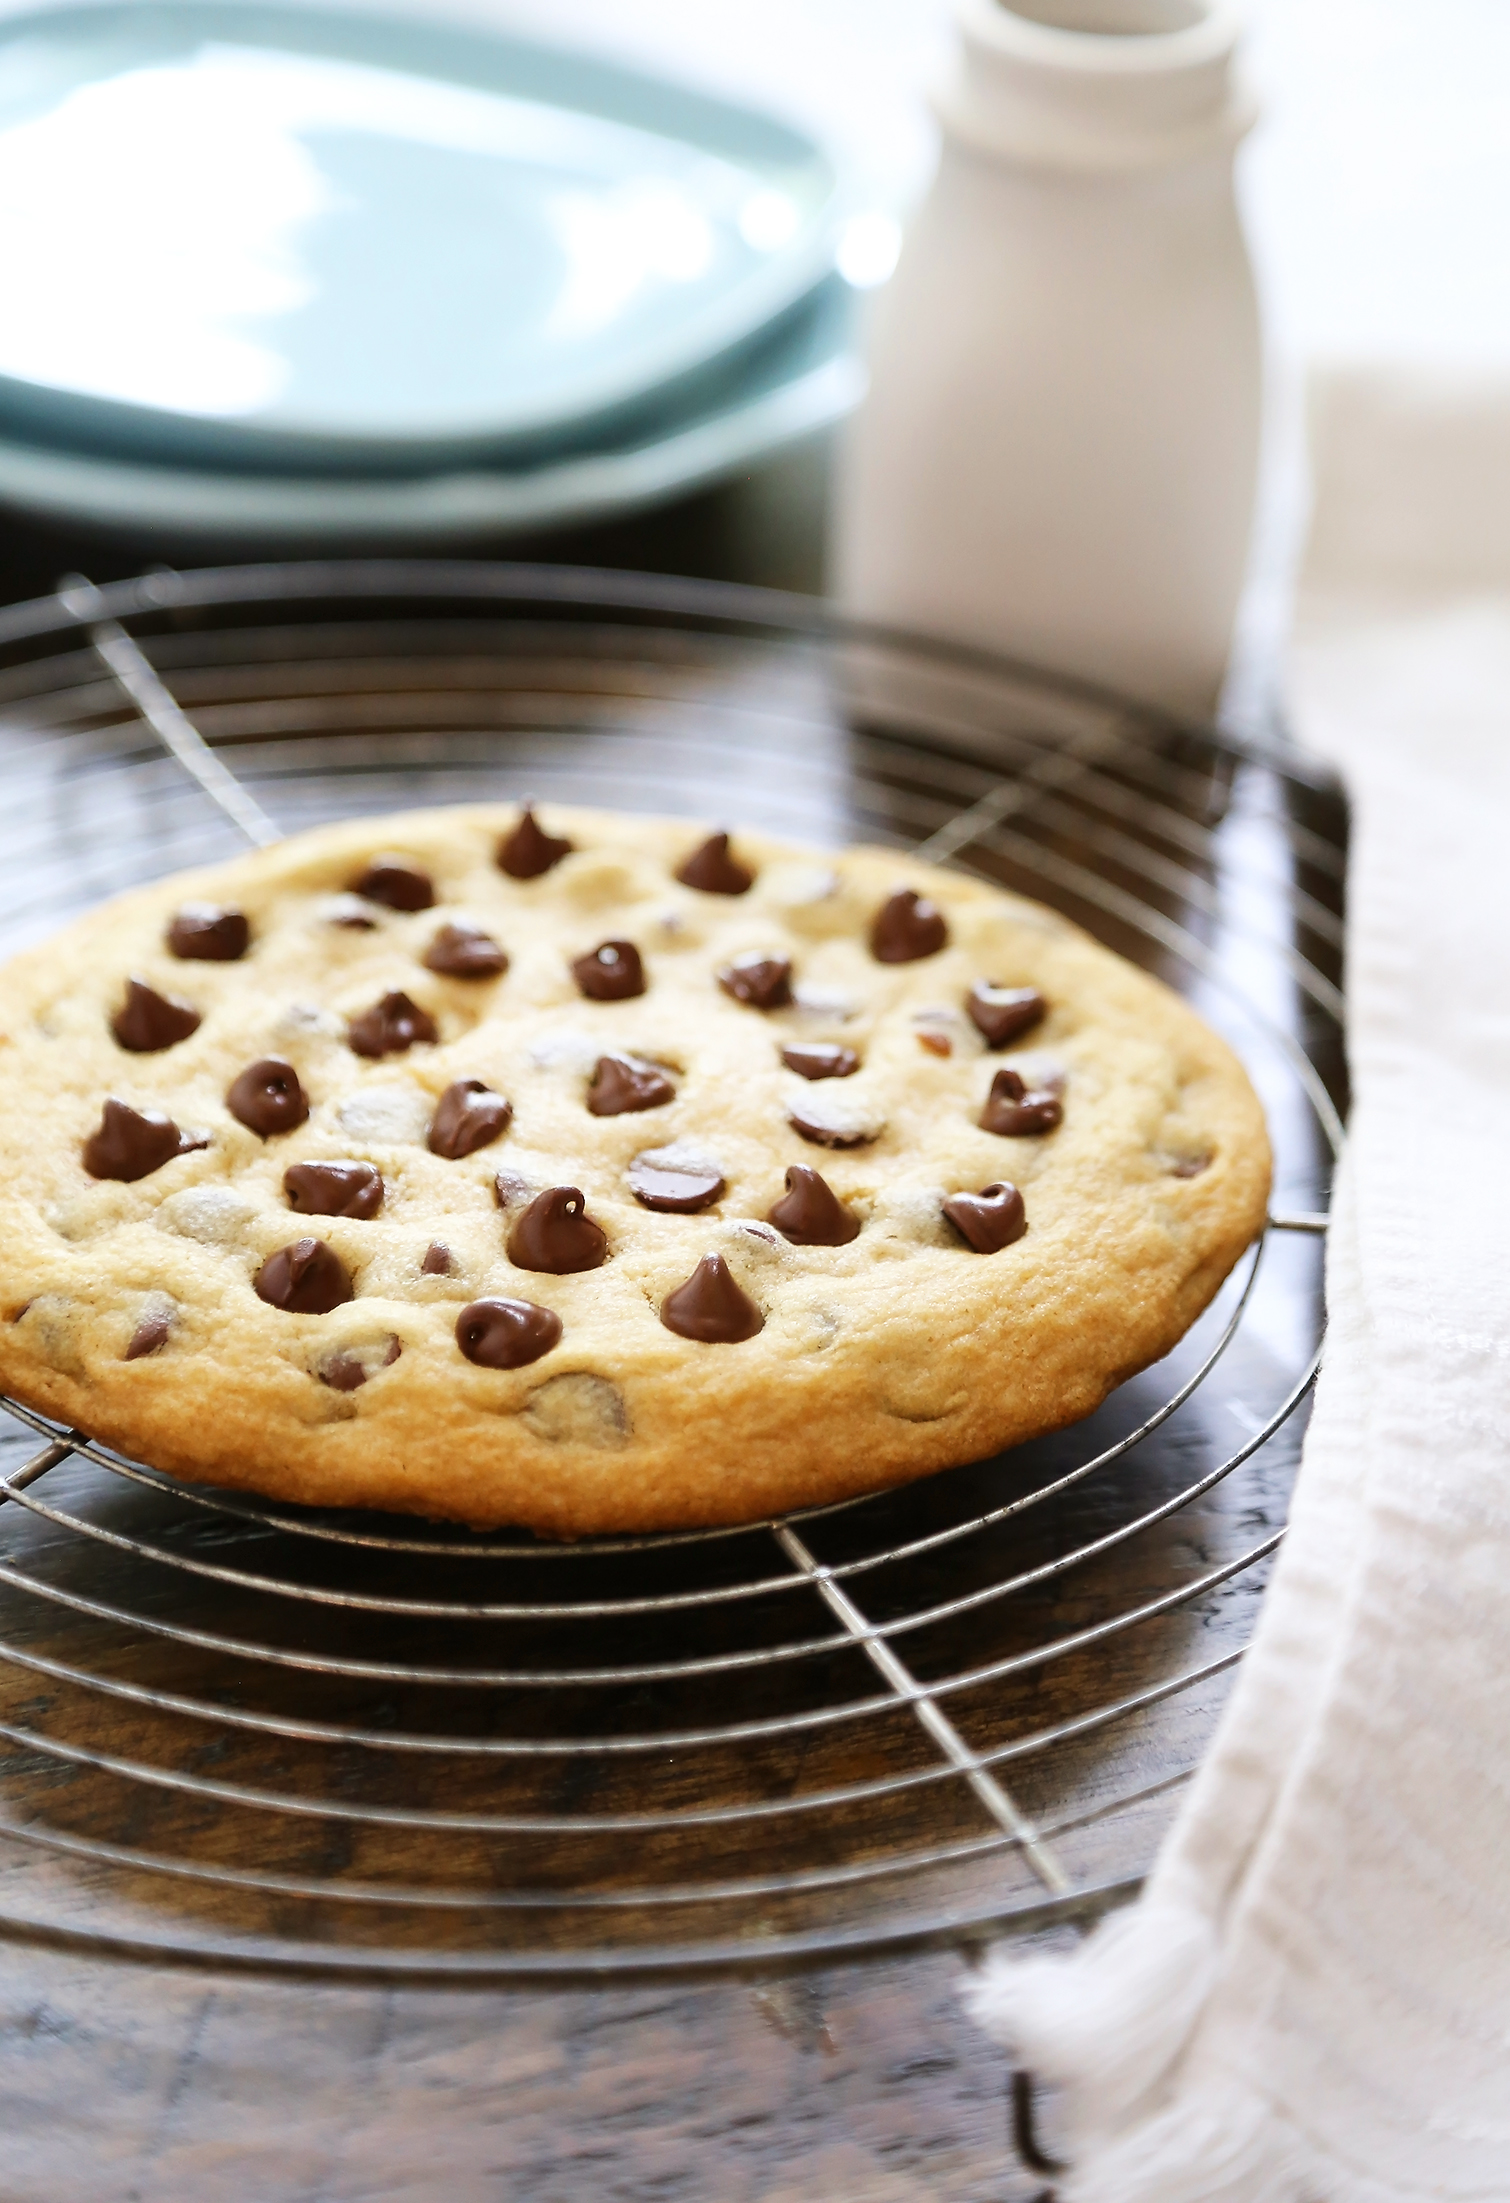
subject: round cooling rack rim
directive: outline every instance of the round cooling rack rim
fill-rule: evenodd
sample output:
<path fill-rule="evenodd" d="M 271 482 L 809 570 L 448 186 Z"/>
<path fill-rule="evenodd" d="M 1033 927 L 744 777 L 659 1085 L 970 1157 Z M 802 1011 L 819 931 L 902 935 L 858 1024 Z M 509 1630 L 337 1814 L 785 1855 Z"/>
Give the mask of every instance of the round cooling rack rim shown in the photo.
<path fill-rule="evenodd" d="M 1205 1618 L 1229 1585 L 1246 1607 L 1283 1535 L 1248 1468 L 1297 1415 L 1317 1371 L 1308 1347 L 1261 1410 L 1240 1399 L 1241 1445 L 1181 1439 L 1176 1410 L 1232 1388 L 1272 1239 L 1324 1234 L 1326 1214 L 1278 1199 L 1194 1365 L 1133 1428 L 1023 1490 L 939 1520 L 906 1492 L 864 1496 L 755 1524 L 561 1544 L 355 1524 L 185 1485 L 16 1403 L 2 1403 L 46 1442 L 0 1489 L 37 1534 L 143 1588 L 135 1604 L 25 1564 L 25 1544 L 0 1563 L 4 1593 L 139 1646 L 237 1663 L 231 1704 L 59 1656 L 38 1638 L 0 1630 L 0 1666 L 149 1724 L 128 1750 L 40 1726 L 30 1704 L 0 1723 L 0 1743 L 27 1763 L 127 1787 L 128 1794 L 230 1816 L 242 1848 L 194 1853 L 192 1836 L 145 1845 L 30 1817 L 0 1817 L 0 1842 L 26 1855 L 271 1906 L 594 1921 L 591 1938 L 491 1948 L 365 1946 L 350 1936 L 79 1918 L 0 1899 L 0 1934 L 143 1959 L 324 1978 L 482 1984 L 798 1966 L 1089 1918 L 1134 1894 L 1141 1880 L 1057 1847 L 1175 1795 L 1199 1762 L 1123 1767 L 1107 1785 L 1076 1790 L 1064 1754 L 1100 1733 L 1139 1733 L 1160 1705 L 1188 1711 L 1244 1654 L 1229 1632 L 1141 1668 L 1114 1648 L 1182 1613 Z M 53 597 L 0 612 L 0 652 L 69 637 L 67 659 L 15 659 L 15 694 L 58 700 L 37 722 L 71 775 L 110 774 L 152 849 L 171 850 L 201 791 L 256 846 L 281 836 L 263 800 L 307 816 L 303 791 L 413 770 L 422 685 L 371 732 L 401 747 L 354 763 L 341 746 L 364 720 L 350 674 L 388 636 L 421 674 L 465 637 L 469 682 L 493 662 L 497 713 L 440 714 L 427 758 L 475 775 L 496 765 L 498 740 L 536 724 L 561 749 L 604 700 L 673 714 L 637 755 L 638 786 L 672 785 L 697 729 L 674 718 L 678 638 L 700 663 L 836 668 L 912 662 L 952 684 L 923 728 L 857 715 L 845 753 L 857 814 L 918 855 L 996 880 L 995 865 L 1128 929 L 1234 1010 L 1285 1073 L 1321 1152 L 1337 1153 L 1342 1123 L 1309 1035 L 1339 1026 L 1342 995 L 1299 940 L 1330 964 L 1342 940 L 1337 913 L 1311 885 L 1342 879 L 1342 845 L 1323 830 L 1336 783 L 1310 760 L 988 652 L 855 622 L 816 600 L 734 584 L 524 564 L 356 560 L 148 575 L 99 587 L 73 576 Z M 708 1613 L 756 1618 L 797 1593 L 818 1600 L 831 1627 L 745 1646 L 684 1636 L 673 1657 L 534 1666 L 377 1657 L 308 1634 L 322 1614 L 348 1627 L 653 1626 L 686 1633 Z M 378 1568 L 387 1554 L 451 1565 L 550 1561 L 567 1572 L 560 1597 L 422 1597 L 320 1580 L 223 1563 L 31 1490 L 70 1460 L 171 1517 L 172 1534 L 290 1539 L 311 1562 Z M 496 1769 L 636 1767 L 631 1793 L 584 1807 L 573 1788 L 497 1803 L 364 1800 L 343 1760 L 317 1763 L 312 1785 L 179 1757 L 182 1722 L 246 1740 Z M 427 1727 L 246 1697 L 289 1682 L 457 1690 L 458 1719 L 480 1692 L 567 1692 L 557 1734 Z M 627 1850 L 608 1884 L 580 1874 L 555 1888 L 524 1867 L 476 1887 L 431 1858 L 442 1838 L 683 1843 L 667 1870 Z M 264 1830 L 324 1826 L 421 1841 L 396 1875 L 251 1864 Z M 1238 1473 L 1234 1552 L 1190 1544 L 1195 1573 L 1115 1577 L 1117 1563 Z M 722 690 L 701 723 L 756 747 L 786 723 L 816 743 L 830 724 L 798 682 Z M 594 681 L 549 692 L 509 685 L 505 629 L 526 656 L 542 635 L 587 635 Z M 857 1851 L 841 1817 L 950 1787 L 982 1833 L 946 1815 L 927 1844 L 900 1823 Z M 201 1625 L 167 1598 L 260 1599 L 309 1636 L 295 1644 Z M 788 1746 L 797 1774 L 771 1791 L 719 1791 L 708 1754 Z M 969 1742 L 986 1693 L 1032 1677 L 1074 1677 L 1007 1733 Z M 1095 1513 L 1116 1480 L 1094 1478 L 1146 1445 L 1180 1468 L 1118 1519 Z M 826 1739 L 877 1733 L 900 1714 L 926 1761 L 804 1761 Z M 1218 845 L 1226 787 L 1245 764 L 1272 807 L 1263 844 Z M 980 1636 L 981 1621 L 1111 1565 L 1114 1595 L 1061 1594 L 1024 1638 Z M 801 1826 L 823 1834 L 818 1848 L 696 1860 L 688 1834 L 763 1830 L 790 1841 Z M 328 720 L 283 698 L 266 669 L 299 665 L 297 639 L 314 635 L 319 695 L 353 698 Z M 938 1876 L 1016 1856 L 1033 1882 L 940 1905 Z M 657 1728 L 580 1695 L 688 1687 Z M 1073 1507 L 1044 1550 L 1003 1558 L 972 1544 Z M 813 1903 L 913 1876 L 913 1894 L 848 1917 L 812 1913 Z M 913 1673 L 899 1641 L 970 1624 L 936 1676 Z M 738 1907 L 732 1930 L 650 1938 L 632 1922 Z M 636 1582 L 640 1561 L 702 1570 L 727 1551 L 726 1580 Z M 988 1580 L 934 1584 L 926 1569 L 978 1553 Z M 881 1568 L 901 1573 L 879 1618 L 854 1593 Z M 838 1653 L 861 1661 L 881 1687 L 863 1696 L 825 1665 Z M 690 1755 L 666 1804 L 646 1785 L 663 1754 Z M 755 1679 L 768 1697 L 712 1711 L 711 1689 Z M 1033 1817 L 1001 1776 L 1040 1769 Z M 777 1925 L 759 1907 L 800 1901 L 812 1925 Z M 1276 1006 L 1280 982 L 1305 1009 L 1307 1040 Z M 774 1573 L 744 1563 L 739 1540 L 760 1539 Z M 792 1692 L 814 1667 L 824 1678 L 816 1704 Z M 1053 708 L 1023 728 L 1023 699 Z"/>
<path fill-rule="evenodd" d="M 651 1978 L 686 1972 L 759 1973 L 774 1968 L 883 1957 L 903 1950 L 982 1944 L 1007 1927 L 1022 1933 L 1076 1919 L 1090 1922 L 1138 1895 L 1144 1878 L 1132 1875 L 1010 1906 L 962 1908 L 810 1934 L 771 1935 L 742 1941 L 728 1939 L 655 1947 L 450 1954 L 450 1962 L 402 1950 L 364 1951 L 250 1940 L 239 1946 L 219 1937 L 197 1943 L 143 1930 L 88 1929 L 45 1915 L 0 1909 L 0 1934 L 59 1947 L 211 1969 L 372 1981 L 433 1982 L 448 1989 L 516 1982 Z"/>
<path fill-rule="evenodd" d="M 115 620 L 316 598 L 470 598 L 510 606 L 529 601 L 554 608 L 607 610 L 737 625 L 818 642 L 869 642 L 914 649 L 931 660 L 992 677 L 1012 679 L 1172 731 L 1182 730 L 1209 740 L 1215 731 L 1209 723 L 1120 693 L 1083 677 L 963 641 L 858 618 L 825 598 L 766 586 L 620 569 L 510 561 L 374 559 L 275 562 L 184 570 L 164 567 L 136 577 L 96 585 L 80 575 L 66 576 L 53 594 L 0 609 L 0 647 L 100 619 Z M 1336 775 L 1286 742 L 1224 726 L 1218 735 L 1222 746 L 1305 786 L 1332 793 Z"/>

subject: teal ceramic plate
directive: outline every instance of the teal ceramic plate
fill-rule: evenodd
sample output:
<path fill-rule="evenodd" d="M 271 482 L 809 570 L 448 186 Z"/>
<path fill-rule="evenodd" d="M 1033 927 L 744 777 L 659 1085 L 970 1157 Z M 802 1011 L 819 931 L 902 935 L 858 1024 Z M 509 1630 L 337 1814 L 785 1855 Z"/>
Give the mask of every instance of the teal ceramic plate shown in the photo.
<path fill-rule="evenodd" d="M 777 121 L 610 65 L 510 39 L 389 18 L 204 0 L 53 9 L 0 24 L 0 434 L 81 454 L 311 473 L 404 473 L 566 445 L 714 373 L 811 292 L 831 266 L 840 211 L 836 175 L 817 145 Z"/>
<path fill-rule="evenodd" d="M 859 398 L 864 376 L 851 348 L 853 293 L 833 277 L 687 407 L 667 408 L 620 438 L 605 433 L 581 450 L 507 465 L 457 467 L 420 475 L 333 478 L 155 464 L 58 449 L 0 435 L 0 506 L 58 523 L 101 526 L 125 532 L 168 553 L 269 547 L 440 545 L 526 534 L 641 509 L 731 475 L 841 418 Z"/>

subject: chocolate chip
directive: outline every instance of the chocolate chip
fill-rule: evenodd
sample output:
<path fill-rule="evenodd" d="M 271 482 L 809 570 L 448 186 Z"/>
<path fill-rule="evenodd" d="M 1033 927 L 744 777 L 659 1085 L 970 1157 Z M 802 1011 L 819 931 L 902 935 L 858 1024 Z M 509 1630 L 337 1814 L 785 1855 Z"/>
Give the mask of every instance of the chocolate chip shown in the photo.
<path fill-rule="evenodd" d="M 712 1164 L 700 1167 L 694 1162 L 675 1159 L 675 1150 L 646 1150 L 631 1160 L 627 1174 L 629 1186 L 638 1201 L 653 1211 L 684 1214 L 700 1212 L 717 1200 L 725 1190 L 725 1179 Z"/>
<path fill-rule="evenodd" d="M 495 1198 L 499 1207 L 507 1210 L 528 1201 L 531 1197 L 529 1182 L 516 1172 L 506 1170 L 498 1172 L 494 1181 Z"/>
<path fill-rule="evenodd" d="M 1020 1074 L 1006 1066 L 996 1073 L 979 1122 L 982 1129 L 1001 1136 L 1023 1136 L 1043 1134 L 1055 1129 L 1062 1121 L 1063 1107 L 1058 1095 L 1046 1089 L 1029 1090 Z"/>
<path fill-rule="evenodd" d="M 402 912 L 417 912 L 431 907 L 436 899 L 433 881 L 428 874 L 401 857 L 381 856 L 374 860 L 358 878 L 350 883 L 351 891 L 372 901 Z"/>
<path fill-rule="evenodd" d="M 986 1187 L 978 1194 L 961 1193 L 947 1198 L 943 1204 L 943 1212 L 975 1251 L 986 1254 L 1000 1250 L 1018 1240 L 1027 1229 L 1023 1197 L 1013 1185 L 999 1182 Z"/>
<path fill-rule="evenodd" d="M 306 1237 L 279 1249 L 265 1260 L 254 1279 L 254 1289 L 262 1300 L 279 1309 L 294 1313 L 325 1314 L 354 1297 L 347 1272 L 332 1248 L 322 1240 Z"/>
<path fill-rule="evenodd" d="M 572 851 L 573 844 L 567 839 L 550 836 L 538 824 L 532 806 L 526 805 L 513 829 L 497 847 L 496 860 L 499 868 L 509 876 L 519 880 L 533 879 L 546 873 Z"/>
<path fill-rule="evenodd" d="M 147 1176 L 180 1154 L 209 1146 L 208 1139 L 185 1134 L 165 1113 L 156 1110 L 138 1111 L 113 1096 L 104 1101 L 100 1125 L 83 1144 L 82 1159 L 85 1170 L 94 1178 L 133 1182 Z"/>
<path fill-rule="evenodd" d="M 1047 1004 L 1040 992 L 1032 987 L 1003 988 L 978 980 L 971 988 L 967 1001 L 968 1014 L 991 1048 L 999 1048 L 1024 1034 L 1042 1021 L 1047 1012 Z"/>
<path fill-rule="evenodd" d="M 122 1359 L 129 1361 L 152 1355 L 168 1340 L 171 1326 L 169 1317 L 160 1313 L 146 1316 L 138 1325 Z"/>
<path fill-rule="evenodd" d="M 357 1219 L 370 1219 L 378 1213 L 384 1197 L 384 1182 L 378 1168 L 365 1161 L 345 1160 L 294 1164 L 284 1172 L 283 1187 L 290 1207 L 298 1213 L 340 1216 Z"/>
<path fill-rule="evenodd" d="M 499 943 L 483 930 L 466 924 L 447 924 L 437 933 L 423 959 L 426 968 L 440 975 L 466 979 L 494 977 L 508 970 L 509 958 Z"/>
<path fill-rule="evenodd" d="M 701 892 L 729 896 L 740 896 L 749 890 L 755 874 L 729 854 L 729 836 L 727 832 L 718 832 L 711 836 L 690 854 L 676 871 L 675 876 L 680 882 Z"/>
<path fill-rule="evenodd" d="M 743 1292 L 721 1255 L 713 1252 L 702 1257 L 691 1276 L 663 1300 L 660 1312 L 662 1323 L 678 1335 L 704 1343 L 736 1343 L 752 1338 L 764 1328 L 764 1318 L 756 1304 Z"/>
<path fill-rule="evenodd" d="M 434 1043 L 438 1038 L 437 1028 L 430 1016 L 405 993 L 394 990 L 349 1022 L 348 1042 L 353 1051 L 365 1057 L 374 1058 L 403 1052 L 417 1042 Z"/>
<path fill-rule="evenodd" d="M 487 1368 L 508 1369 L 529 1365 L 550 1351 L 561 1340 L 563 1325 L 556 1312 L 519 1298 L 490 1298 L 471 1303 L 461 1311 L 456 1323 L 456 1336 L 461 1352 L 469 1361 Z"/>
<path fill-rule="evenodd" d="M 166 945 L 175 956 L 188 960 L 235 961 L 244 955 L 250 943 L 250 928 L 245 914 L 235 907 L 192 901 L 180 907 L 171 920 L 166 935 Z"/>
<path fill-rule="evenodd" d="M 599 1058 L 593 1072 L 586 1097 L 588 1111 L 599 1118 L 661 1107 L 675 1099 L 676 1087 L 658 1069 L 620 1056 L 606 1055 Z"/>
<path fill-rule="evenodd" d="M 1203 1173 L 1211 1164 L 1213 1157 L 1208 1150 L 1178 1156 L 1170 1162 L 1168 1174 L 1181 1179 L 1191 1179 Z"/>
<path fill-rule="evenodd" d="M 426 1275 L 449 1275 L 452 1267 L 451 1249 L 444 1242 L 431 1242 L 421 1263 L 421 1274 Z"/>
<path fill-rule="evenodd" d="M 571 968 L 582 995 L 595 1000 L 618 1000 L 639 996 L 645 992 L 646 984 L 641 958 L 634 944 L 625 940 L 609 940 L 574 961 Z"/>
<path fill-rule="evenodd" d="M 294 1130 L 308 1119 L 309 1103 L 294 1067 L 283 1059 L 270 1058 L 254 1062 L 235 1079 L 226 1096 L 227 1107 L 242 1124 L 265 1138 Z"/>
<path fill-rule="evenodd" d="M 111 1031 L 120 1046 L 132 1052 L 148 1053 L 163 1050 L 189 1037 L 201 1024 L 201 1012 L 180 998 L 162 996 L 144 981 L 132 977 L 127 980 L 124 1002 L 111 1021 Z"/>
<path fill-rule="evenodd" d="M 458 1160 L 493 1142 L 508 1128 L 513 1112 L 511 1103 L 476 1077 L 454 1081 L 441 1096 L 429 1131 L 428 1144 L 432 1153 L 449 1160 Z"/>
<path fill-rule="evenodd" d="M 799 1104 L 789 1108 L 788 1117 L 793 1128 L 808 1142 L 835 1149 L 847 1149 L 869 1144 L 879 1137 L 884 1126 L 857 1118 L 853 1120 L 820 1115 L 816 1104 L 810 1109 Z"/>
<path fill-rule="evenodd" d="M 860 1233 L 861 1223 L 839 1200 L 822 1175 L 807 1166 L 791 1166 L 785 1173 L 786 1192 L 766 1215 L 787 1240 L 796 1245 L 840 1246 L 850 1243 Z"/>
<path fill-rule="evenodd" d="M 343 895 L 334 899 L 326 914 L 327 922 L 340 929 L 362 931 L 373 931 L 377 929 L 377 921 L 355 896 Z"/>
<path fill-rule="evenodd" d="M 853 1049 L 834 1043 L 798 1043 L 782 1049 L 782 1062 L 786 1067 L 809 1081 L 850 1077 L 860 1068 L 860 1058 Z"/>
<path fill-rule="evenodd" d="M 632 1427 L 628 1404 L 619 1386 L 599 1375 L 578 1368 L 549 1377 L 529 1390 L 520 1419 L 522 1429 L 553 1446 L 580 1447 L 595 1450 L 618 1449 L 629 1439 Z"/>
<path fill-rule="evenodd" d="M 584 1196 L 578 1188 L 568 1186 L 549 1188 L 536 1197 L 515 1221 L 507 1241 L 508 1258 L 518 1267 L 551 1274 L 566 1274 L 597 1268 L 607 1259 L 608 1245 L 604 1231 L 586 1215 Z"/>
<path fill-rule="evenodd" d="M 321 1381 L 339 1392 L 350 1392 L 362 1387 L 368 1380 L 372 1370 L 356 1353 L 346 1349 L 330 1357 L 318 1370 Z M 377 1368 L 389 1367 L 399 1359 L 402 1351 L 401 1341 L 390 1333 L 386 1350 Z"/>
<path fill-rule="evenodd" d="M 736 1001 L 758 1010 L 765 1011 L 788 1006 L 792 1001 L 791 966 L 789 959 L 764 956 L 756 951 L 735 956 L 717 975 L 720 987 Z"/>
<path fill-rule="evenodd" d="M 896 890 L 875 914 L 870 931 L 870 953 L 880 962 L 893 964 L 919 960 L 939 952 L 948 942 L 948 928 L 942 913 L 933 902 L 909 887 Z"/>

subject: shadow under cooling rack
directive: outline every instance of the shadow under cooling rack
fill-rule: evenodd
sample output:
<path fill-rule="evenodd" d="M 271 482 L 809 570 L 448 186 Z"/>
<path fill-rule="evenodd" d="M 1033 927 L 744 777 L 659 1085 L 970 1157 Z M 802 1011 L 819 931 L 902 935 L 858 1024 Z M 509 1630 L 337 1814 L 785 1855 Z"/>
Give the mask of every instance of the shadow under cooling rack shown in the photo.
<path fill-rule="evenodd" d="M 540 569 L 374 563 L 152 577 L 0 614 L 0 940 L 19 947 L 104 895 L 274 833 L 401 805 L 531 795 L 745 823 L 817 843 L 864 839 L 913 848 L 1049 902 L 1184 992 L 1241 1052 L 1267 1107 L 1278 1160 L 1271 1226 L 1179 1349 L 1072 1430 L 885 1496 L 738 1531 L 559 1545 L 266 1505 L 180 1484 L 14 1406 L 0 1439 L 0 1930 L 219 1963 L 457 1979 L 752 1963 L 993 1929 L 1098 1909 L 1137 1886 L 1225 1704 L 1282 1531 L 1320 1337 L 1320 1238 L 1342 1094 L 1338 985 L 1345 824 L 1334 792 L 1291 762 L 1019 668 L 839 624 L 799 601 L 739 590 Z"/>

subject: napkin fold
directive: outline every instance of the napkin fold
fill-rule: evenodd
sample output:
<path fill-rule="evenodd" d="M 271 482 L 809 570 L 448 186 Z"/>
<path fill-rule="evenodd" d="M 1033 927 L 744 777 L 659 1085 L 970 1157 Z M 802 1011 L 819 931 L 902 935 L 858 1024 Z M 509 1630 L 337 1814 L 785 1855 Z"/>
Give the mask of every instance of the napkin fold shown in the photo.
<path fill-rule="evenodd" d="M 1353 804 L 1347 942 L 1353 1119 L 1333 1201 L 1327 1268 L 1329 1338 L 1287 1538 L 1253 1644 L 1205 1765 L 1137 1906 L 1107 1922 L 1068 1959 L 995 1957 L 973 1993 L 976 2013 L 1043 2080 L 1060 2086 L 1061 2203 L 1440 2203 L 1510 2198 L 1510 382 L 1361 372 L 1319 379 L 1313 413 L 1315 509 L 1290 665 L 1290 715 L 1299 738 L 1341 770 Z"/>

